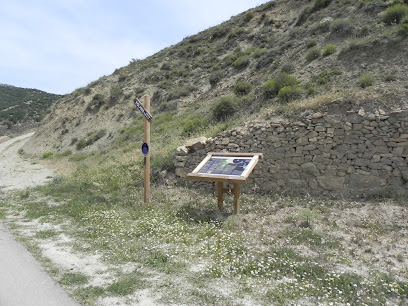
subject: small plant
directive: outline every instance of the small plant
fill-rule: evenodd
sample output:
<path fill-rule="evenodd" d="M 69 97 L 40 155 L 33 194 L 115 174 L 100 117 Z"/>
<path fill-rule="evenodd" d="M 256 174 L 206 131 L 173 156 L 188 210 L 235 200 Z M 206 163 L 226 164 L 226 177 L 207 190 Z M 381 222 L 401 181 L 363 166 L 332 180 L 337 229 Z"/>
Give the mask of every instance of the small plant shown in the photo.
<path fill-rule="evenodd" d="M 220 70 L 212 73 L 209 78 L 210 85 L 213 87 L 223 78 L 224 74 L 224 72 Z"/>
<path fill-rule="evenodd" d="M 292 62 L 288 62 L 288 63 L 283 64 L 281 68 L 281 71 L 285 73 L 288 73 L 289 74 L 294 72 L 295 68 L 294 64 Z"/>
<path fill-rule="evenodd" d="M 398 30 L 398 34 L 402 36 L 408 36 L 408 24 L 403 24 Z"/>
<path fill-rule="evenodd" d="M 288 102 L 294 100 L 298 98 L 302 95 L 302 90 L 298 85 L 295 85 L 291 86 L 286 86 L 280 89 L 278 93 L 278 98 L 284 102 Z"/>
<path fill-rule="evenodd" d="M 184 126 L 183 127 L 183 134 L 190 134 L 198 131 L 208 125 L 206 118 L 194 118 L 185 122 Z"/>
<path fill-rule="evenodd" d="M 51 152 L 47 152 L 45 153 L 44 153 L 42 157 L 44 158 L 42 159 L 45 159 L 50 157 L 55 153 Z"/>
<path fill-rule="evenodd" d="M 234 91 L 235 95 L 239 96 L 243 96 L 247 95 L 251 92 L 253 88 L 252 84 L 243 82 L 238 82 L 234 87 Z"/>
<path fill-rule="evenodd" d="M 247 55 L 241 55 L 243 56 L 239 56 L 232 64 L 233 67 L 240 70 L 246 68 L 249 64 L 250 63 L 249 56 Z"/>
<path fill-rule="evenodd" d="M 372 75 L 368 74 L 365 74 L 361 76 L 358 81 L 358 85 L 362 88 L 366 88 L 373 85 L 374 83 L 374 77 Z"/>
<path fill-rule="evenodd" d="M 329 2 L 328 0 L 315 0 L 314 4 L 314 8 L 317 9 L 315 10 L 323 8 L 327 6 Z"/>
<path fill-rule="evenodd" d="M 296 85 L 300 82 L 296 79 L 296 77 L 287 73 L 281 73 L 274 77 L 275 78 L 264 83 L 262 87 L 263 93 L 265 98 L 268 99 L 275 97 L 283 87 Z"/>
<path fill-rule="evenodd" d="M 309 62 L 315 60 L 321 56 L 321 50 L 317 47 L 313 47 L 309 49 L 305 57 L 305 59 Z"/>
<path fill-rule="evenodd" d="M 333 21 L 330 26 L 330 32 L 333 34 L 340 34 L 344 35 L 351 34 L 353 30 L 353 28 L 350 20 L 348 19 L 337 19 Z"/>
<path fill-rule="evenodd" d="M 306 44 L 307 48 L 309 49 L 316 46 L 317 44 L 317 43 L 316 39 L 311 39 L 307 41 Z"/>
<path fill-rule="evenodd" d="M 396 4 L 389 7 L 385 10 L 385 11 L 381 13 L 382 21 L 387 25 L 396 24 L 400 23 L 403 19 L 404 17 L 408 15 L 408 5 L 402 4 Z"/>
<path fill-rule="evenodd" d="M 219 100 L 215 105 L 213 109 L 213 117 L 218 121 L 224 121 L 233 115 L 236 111 L 236 105 L 234 97 L 228 96 L 229 97 L 224 97 Z"/>
<path fill-rule="evenodd" d="M 322 53 L 323 56 L 327 56 L 332 54 L 336 52 L 336 47 L 337 49 L 336 45 L 332 44 L 327 44 L 324 48 L 322 52 Z"/>
<path fill-rule="evenodd" d="M 252 20 L 254 16 L 254 12 L 251 10 L 246 13 L 245 14 L 244 19 L 244 23 L 247 23 Z"/>

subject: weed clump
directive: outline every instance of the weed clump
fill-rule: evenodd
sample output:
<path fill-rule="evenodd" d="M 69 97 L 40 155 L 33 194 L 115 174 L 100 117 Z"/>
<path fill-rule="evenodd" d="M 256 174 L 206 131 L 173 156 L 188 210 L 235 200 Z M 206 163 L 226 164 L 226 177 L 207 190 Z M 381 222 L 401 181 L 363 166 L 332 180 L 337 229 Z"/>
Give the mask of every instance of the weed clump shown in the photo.
<path fill-rule="evenodd" d="M 222 97 L 215 105 L 213 109 L 213 116 L 216 121 L 225 121 L 235 113 L 237 109 L 236 110 L 236 105 L 235 98 L 232 96 L 228 96 L 226 97 Z"/>
<path fill-rule="evenodd" d="M 408 15 L 408 5 L 402 4 L 394 4 L 386 9 L 385 11 L 381 13 L 382 20 L 385 24 L 389 25 L 394 24 L 399 24 L 404 18 L 404 17 Z"/>
<path fill-rule="evenodd" d="M 235 86 L 234 87 L 234 92 L 236 96 L 243 96 L 247 95 L 251 92 L 253 88 L 252 84 L 244 82 L 237 82 Z"/>
<path fill-rule="evenodd" d="M 298 84 L 299 82 L 296 77 L 290 74 L 284 72 L 279 74 L 272 79 L 264 83 L 262 87 L 264 96 L 267 100 L 268 99 L 275 97 L 283 87 L 288 86 L 293 86 Z"/>
<path fill-rule="evenodd" d="M 278 93 L 278 96 L 280 100 L 284 102 L 288 102 L 294 100 L 298 98 L 302 95 L 302 90 L 298 85 L 294 85 L 292 86 L 286 86 L 280 89 Z"/>
<path fill-rule="evenodd" d="M 358 80 L 358 85 L 362 88 L 366 88 L 373 85 L 374 83 L 374 77 L 372 75 L 368 74 L 363 74 Z"/>
<path fill-rule="evenodd" d="M 184 126 L 183 127 L 183 134 L 190 134 L 198 131 L 207 126 L 207 120 L 204 118 L 194 118 L 185 122 Z"/>
<path fill-rule="evenodd" d="M 322 52 L 322 56 L 328 56 L 336 52 L 337 47 L 335 46 L 337 45 L 331 44 L 327 44 L 324 48 Z"/>
<path fill-rule="evenodd" d="M 313 47 L 311 48 L 310 48 L 305 57 L 305 58 L 307 62 L 311 62 L 311 61 L 315 60 L 321 56 L 321 50 L 317 47 Z"/>

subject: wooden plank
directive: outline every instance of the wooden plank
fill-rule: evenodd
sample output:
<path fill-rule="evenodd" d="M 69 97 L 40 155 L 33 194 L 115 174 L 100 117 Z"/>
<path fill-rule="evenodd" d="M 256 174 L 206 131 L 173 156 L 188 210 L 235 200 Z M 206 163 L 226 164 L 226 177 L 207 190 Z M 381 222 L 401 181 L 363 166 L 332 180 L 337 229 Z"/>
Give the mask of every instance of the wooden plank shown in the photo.
<path fill-rule="evenodd" d="M 209 152 L 208 154 L 212 155 L 213 156 L 218 156 L 235 157 L 248 157 L 259 156 L 260 159 L 264 158 L 263 157 L 263 153 L 245 153 L 235 152 L 237 153 L 229 152 Z"/>
<path fill-rule="evenodd" d="M 240 194 L 240 184 L 234 184 L 233 195 L 234 193 L 234 214 L 239 214 L 240 212 L 240 204 L 239 200 Z"/>
<path fill-rule="evenodd" d="M 246 177 L 232 176 L 218 175 L 213 175 L 194 173 L 190 173 L 186 175 L 188 179 L 193 179 L 203 181 L 207 181 L 211 182 L 212 181 L 217 182 L 238 183 L 246 183 L 249 179 Z"/>
<path fill-rule="evenodd" d="M 223 182 L 218 182 L 217 185 L 218 194 L 217 201 L 218 207 L 221 212 L 223 209 Z"/>

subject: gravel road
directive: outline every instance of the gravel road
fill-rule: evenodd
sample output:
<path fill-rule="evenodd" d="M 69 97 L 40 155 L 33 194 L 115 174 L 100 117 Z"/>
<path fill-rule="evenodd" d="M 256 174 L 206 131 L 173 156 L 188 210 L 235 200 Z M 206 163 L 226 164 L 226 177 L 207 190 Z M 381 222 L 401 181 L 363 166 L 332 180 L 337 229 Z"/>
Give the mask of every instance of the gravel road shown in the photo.
<path fill-rule="evenodd" d="M 31 133 L 14 138 L 13 138 L 0 144 L 0 191 L 4 191 L 20 189 L 24 189 L 28 187 L 33 187 L 37 185 L 42 184 L 50 180 L 54 174 L 51 170 L 45 168 L 38 164 L 35 164 L 23 158 L 18 152 L 18 151 L 30 138 L 34 133 Z"/>
<path fill-rule="evenodd" d="M 51 305 L 71 306 L 78 305 L 69 296 L 44 270 L 40 265 L 22 245 L 14 240 L 10 232 L 0 222 L 0 306 L 42 306 Z M 30 133 L 22 136 L 11 139 L 0 144 L 0 198 L 2 192 L 13 190 L 23 189 L 45 183 L 52 178 L 53 172 L 50 170 L 24 159 L 18 152 L 21 147 L 34 133 Z"/>

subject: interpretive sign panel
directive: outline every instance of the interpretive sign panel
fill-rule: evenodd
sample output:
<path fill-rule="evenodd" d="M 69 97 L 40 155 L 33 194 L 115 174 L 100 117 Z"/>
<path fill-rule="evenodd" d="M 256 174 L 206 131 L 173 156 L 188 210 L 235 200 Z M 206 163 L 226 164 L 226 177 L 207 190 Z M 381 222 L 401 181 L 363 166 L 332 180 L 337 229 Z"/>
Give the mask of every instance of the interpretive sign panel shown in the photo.
<path fill-rule="evenodd" d="M 206 164 L 202 168 L 198 173 L 210 174 L 233 175 L 239 176 L 243 174 L 244 171 L 252 160 L 252 159 L 243 158 L 225 157 L 219 156 L 210 158 Z"/>
<path fill-rule="evenodd" d="M 194 169 L 192 173 L 187 174 L 188 179 L 192 179 L 206 181 L 212 181 L 217 182 L 218 197 L 217 201 L 219 209 L 223 210 L 223 194 L 227 192 L 232 192 L 234 196 L 234 213 L 239 215 L 240 209 L 239 200 L 240 184 L 246 183 L 250 174 L 259 160 L 264 157 L 262 153 L 232 153 L 212 152 L 207 154 L 206 158 Z M 223 183 L 231 183 L 235 186 L 232 190 L 224 188 Z"/>
<path fill-rule="evenodd" d="M 195 168 L 193 172 L 187 175 L 187 177 L 199 180 L 212 181 L 219 181 L 243 183 L 247 181 L 249 175 L 252 171 L 260 158 L 263 158 L 261 153 L 213 153 L 208 153 L 207 157 Z"/>

